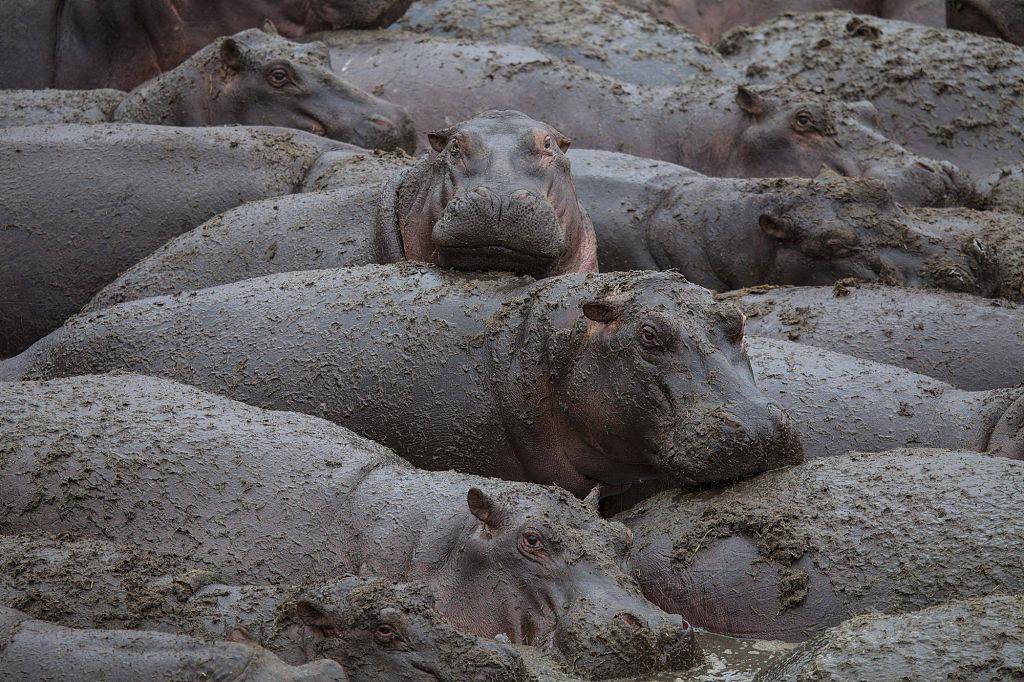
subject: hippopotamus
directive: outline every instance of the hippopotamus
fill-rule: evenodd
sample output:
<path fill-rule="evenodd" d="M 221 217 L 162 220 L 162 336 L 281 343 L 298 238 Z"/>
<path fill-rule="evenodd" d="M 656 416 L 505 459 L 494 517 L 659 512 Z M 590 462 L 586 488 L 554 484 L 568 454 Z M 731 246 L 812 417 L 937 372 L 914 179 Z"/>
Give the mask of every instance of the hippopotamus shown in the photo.
<path fill-rule="evenodd" d="M 664 669 L 685 669 L 696 655 L 693 630 L 678 617 L 662 612 L 643 598 L 636 580 L 625 569 L 631 534 L 621 524 L 601 519 L 591 507 L 559 488 L 414 468 L 383 447 L 322 419 L 290 412 L 266 411 L 165 380 L 129 375 L 83 377 L 47 382 L 0 382 L 0 430 L 6 458 L 0 477 L 0 533 L 50 532 L 129 546 L 215 574 L 226 585 L 302 585 L 352 572 L 427 586 L 440 614 L 463 632 L 541 647 L 572 673 L 596 678 L 634 676 Z"/>
<path fill-rule="evenodd" d="M 94 310 L 124 301 L 203 288 L 273 273 L 416 260 L 464 270 L 500 270 L 541 277 L 597 270 L 596 242 L 593 227 L 576 194 L 566 150 L 570 141 L 556 130 L 515 111 L 493 111 L 429 135 L 434 149 L 412 166 L 397 170 L 383 187 L 348 184 L 345 176 L 326 179 L 326 185 L 344 187 L 336 191 L 299 194 L 243 204 L 176 238 L 122 274 L 92 300 L 85 310 Z"/>
<path fill-rule="evenodd" d="M 729 2 L 718 0 L 619 0 L 625 4 L 646 12 L 659 19 L 677 24 L 696 34 L 703 41 L 714 43 L 726 32 L 742 25 L 753 26 L 786 13 L 811 12 L 830 10 L 846 10 L 857 14 L 874 15 L 938 27 L 947 25 L 942 0 L 733 0 Z"/>
<path fill-rule="evenodd" d="M 370 149 L 401 150 L 414 154 L 416 147 L 416 131 L 407 111 L 341 80 L 329 70 L 326 48 L 320 43 L 298 44 L 256 29 L 219 39 L 179 65 L 115 99 L 116 91 L 104 89 L 91 96 L 89 91 L 29 90 L 0 92 L 0 125 L 10 126 L 61 123 L 131 122 L 179 126 L 268 125 L 295 128 Z"/>
<path fill-rule="evenodd" d="M 758 386 L 790 414 L 809 458 L 830 457 L 853 451 L 878 451 L 907 446 L 933 447 L 987 452 L 1013 458 L 1024 458 L 1024 387 L 975 391 L 960 390 L 942 381 L 895 366 L 860 359 L 812 346 L 766 337 L 748 336 L 746 345 Z"/>
<path fill-rule="evenodd" d="M 9 682 L 74 682 L 80 680 L 108 680 L 112 682 L 127 682 L 140 679 L 157 680 L 214 679 L 244 682 L 347 682 L 348 678 L 340 666 L 332 661 L 322 660 L 296 667 L 286 664 L 266 650 L 234 642 L 204 642 L 190 637 L 165 633 L 98 629 L 72 629 L 37 620 L 15 609 L 0 607 L 0 677 Z"/>
<path fill-rule="evenodd" d="M 175 0 L 130 0 L 109 5 L 88 0 L 9 0 L 0 5 L 0 40 L 5 46 L 5 58 L 0 65 L 0 88 L 25 89 L 59 88 L 66 89 L 112 88 L 127 91 L 158 74 L 171 69 L 219 37 L 262 26 L 269 21 L 286 37 L 296 39 L 314 32 L 331 29 L 384 27 L 398 19 L 413 0 L 288 0 L 273 2 L 262 0 L 207 0 L 203 2 L 179 2 Z"/>
<path fill-rule="evenodd" d="M 97 627 L 168 632 L 192 636 L 207 641 L 227 638 L 264 647 L 293 666 L 326 657 L 340 664 L 352 682 L 372 682 L 383 679 L 420 680 L 479 680 L 517 682 L 528 677 L 521 657 L 512 647 L 458 632 L 437 613 L 432 595 L 425 585 L 401 584 L 369 576 L 345 576 L 302 586 L 220 584 L 213 572 L 188 568 L 188 561 L 158 556 L 143 549 L 90 540 L 69 541 L 37 534 L 0 537 L 0 605 L 16 603 L 27 614 L 68 627 Z"/>
<path fill-rule="evenodd" d="M 307 133 L 277 128 L 181 128 L 127 124 L 19 127 L 0 130 L 0 185 L 5 199 L 0 205 L 0 291 L 0 357 L 14 354 L 58 326 L 126 268 L 143 258 L 169 239 L 194 228 L 215 215 L 248 201 L 295 192 L 314 186 L 325 176 L 349 173 L 352 158 L 363 159 L 358 166 L 373 167 L 375 158 L 363 149 Z M 368 177 L 374 174 L 365 169 L 351 174 Z"/>
<path fill-rule="evenodd" d="M 944 381 L 966 391 L 1006 388 L 1024 384 L 1024 364 L 1018 360 L 1024 356 L 1024 306 L 1002 300 L 984 301 L 970 295 L 922 290 L 909 295 L 903 288 L 845 282 L 832 287 L 757 287 L 724 294 L 722 298 L 737 303 L 747 316 L 746 331 L 750 335 L 793 341 L 876 362 L 897 366 Z"/>
<path fill-rule="evenodd" d="M 1020 539 L 1024 529 L 1024 462 L 966 452 L 907 449 L 813 460 L 711 491 L 665 491 L 616 518 L 634 531 L 633 562 L 645 592 L 656 604 L 714 632 L 799 642 L 854 616 L 866 613 L 905 613 L 951 600 L 1024 591 L 1024 562 L 1020 562 Z"/>
<path fill-rule="evenodd" d="M 1011 294 L 1013 277 L 1004 277 L 1003 261 L 1018 255 L 1015 250 L 995 247 L 1002 242 L 989 234 L 989 227 L 1009 223 L 997 232 L 1011 235 L 1017 229 L 1024 231 L 1024 220 L 965 210 L 947 211 L 903 208 L 880 181 L 825 173 L 813 178 L 743 179 L 707 177 L 675 165 L 606 152 L 588 150 L 574 153 L 574 176 L 579 196 L 593 219 L 598 243 L 598 259 L 601 270 L 676 269 L 694 283 L 720 291 L 762 284 L 831 284 L 850 277 L 910 286 L 931 286 L 985 296 Z"/>
<path fill-rule="evenodd" d="M 992 210 L 1024 214 L 1024 164 L 1001 169 L 979 183 L 979 191 L 984 194 L 986 206 Z"/>
<path fill-rule="evenodd" d="M 675 86 L 689 78 L 715 74 L 723 76 L 733 68 L 714 49 L 680 26 L 658 21 L 649 15 L 624 6 L 615 0 L 548 0 L 542 3 L 524 3 L 520 0 L 420 0 L 411 6 L 396 26 L 419 33 L 492 43 L 524 45 L 560 59 L 570 61 L 590 71 L 642 85 Z"/>
<path fill-rule="evenodd" d="M 946 25 L 950 28 L 998 38 L 1017 45 L 1024 45 L 1024 4 L 1019 0 L 946 0 Z"/>
<path fill-rule="evenodd" d="M 708 74 L 675 88 L 642 86 L 600 75 L 527 47 L 465 42 L 391 30 L 384 32 L 332 32 L 320 36 L 330 46 L 332 69 L 344 78 L 408 109 L 420 129 L 440 128 L 489 108 L 516 108 L 573 136 L 577 147 L 611 150 L 676 163 L 708 175 L 734 177 L 816 176 L 824 166 L 844 175 L 881 177 L 911 197 L 929 192 L 911 189 L 921 183 L 944 194 L 969 193 L 973 186 L 950 164 L 943 165 L 909 153 L 888 141 L 873 127 L 876 113 L 868 102 L 848 102 L 783 85 L 753 88 L 727 77 Z"/>
<path fill-rule="evenodd" d="M 598 484 L 613 487 L 655 477 L 686 485 L 738 478 L 801 459 L 801 446 L 784 412 L 756 388 L 742 344 L 742 317 L 735 306 L 715 302 L 710 293 L 673 272 L 569 274 L 539 280 L 498 274 L 482 277 L 405 262 L 394 265 L 282 273 L 188 293 L 133 301 L 77 317 L 26 352 L 0 366 L 0 379 L 70 376 L 119 369 L 175 379 L 261 407 L 294 410 L 327 418 L 395 449 L 417 466 L 558 485 L 583 498 Z"/>
<path fill-rule="evenodd" d="M 1024 597 L 1017 595 L 994 595 L 954 601 L 903 614 L 867 614 L 855 617 L 822 633 L 755 677 L 756 682 L 795 682 L 806 679 L 808 674 L 823 682 L 838 682 L 842 680 L 916 680 L 967 679 L 991 682 L 1007 679 L 1021 671 L 1024 651 Z"/>
<path fill-rule="evenodd" d="M 947 29 L 939 29 L 841 12 L 786 15 L 752 29 L 740 28 L 723 37 L 716 47 L 756 83 L 784 83 L 848 100 L 870 100 L 880 112 L 880 125 L 895 141 L 922 156 L 948 161 L 979 178 L 1003 166 L 1018 163 L 1024 156 L 1024 55 L 1018 47 L 1004 41 Z"/>

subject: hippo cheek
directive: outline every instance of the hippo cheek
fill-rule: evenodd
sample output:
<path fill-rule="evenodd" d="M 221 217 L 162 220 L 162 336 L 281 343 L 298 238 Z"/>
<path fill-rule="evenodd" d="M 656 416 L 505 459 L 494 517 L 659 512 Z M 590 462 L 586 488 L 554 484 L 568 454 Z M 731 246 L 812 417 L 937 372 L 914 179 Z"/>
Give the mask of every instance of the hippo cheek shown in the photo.
<path fill-rule="evenodd" d="M 713 483 L 748 477 L 775 468 L 803 462 L 803 447 L 795 429 L 783 409 L 775 403 L 762 398 L 713 406 L 696 406 L 676 422 L 658 450 L 655 464 L 664 476 L 678 485 L 687 486 Z"/>

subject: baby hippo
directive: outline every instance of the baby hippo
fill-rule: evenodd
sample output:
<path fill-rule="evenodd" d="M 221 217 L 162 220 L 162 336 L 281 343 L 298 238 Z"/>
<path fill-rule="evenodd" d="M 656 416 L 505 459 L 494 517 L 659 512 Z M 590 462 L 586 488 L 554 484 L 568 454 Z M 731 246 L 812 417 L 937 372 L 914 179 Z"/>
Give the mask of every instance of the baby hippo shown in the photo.
<path fill-rule="evenodd" d="M 128 300 L 199 289 L 273 273 L 416 260 L 462 270 L 500 270 L 541 277 L 597 270 L 596 240 L 590 218 L 579 201 L 566 153 L 570 140 L 550 126 L 515 111 L 489 111 L 444 130 L 428 134 L 433 150 L 411 167 L 399 168 L 382 188 L 363 186 L 293 195 L 246 204 L 218 216 L 169 243 L 128 270 L 96 296 L 86 309 L 95 310 Z"/>
<path fill-rule="evenodd" d="M 340 663 L 352 682 L 383 680 L 486 680 L 490 682 L 515 682 L 527 676 L 519 654 L 510 647 L 458 632 L 438 614 L 430 591 L 423 585 L 397 583 L 377 578 L 345 577 L 302 587 L 218 584 L 212 572 L 185 568 L 189 564 L 137 548 L 90 540 L 69 542 L 43 535 L 0 536 L 0 605 L 15 604 L 32 615 L 71 627 L 97 627 L 160 631 L 191 636 L 206 641 L 228 638 L 266 648 L 291 665 L 326 658 Z"/>
<path fill-rule="evenodd" d="M 191 637 L 155 632 L 117 630 L 73 629 L 36 620 L 14 609 L 0 607 L 0 631 L 4 636 L 0 641 L 0 677 L 7 682 L 77 682 L 83 680 L 102 680 L 112 682 L 131 682 L 137 680 L 190 680 L 211 679 L 238 682 L 347 682 L 348 678 L 336 662 L 323 660 L 296 667 L 288 665 L 266 650 L 240 643 L 226 642 L 206 643 Z"/>

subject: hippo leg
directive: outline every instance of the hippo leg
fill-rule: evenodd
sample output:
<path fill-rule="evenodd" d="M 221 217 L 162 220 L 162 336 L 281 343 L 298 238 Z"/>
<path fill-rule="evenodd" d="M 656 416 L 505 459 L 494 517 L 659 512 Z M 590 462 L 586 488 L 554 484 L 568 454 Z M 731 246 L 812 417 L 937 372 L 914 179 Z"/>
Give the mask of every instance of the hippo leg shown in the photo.
<path fill-rule="evenodd" d="M 1015 459 L 1024 459 L 1024 394 L 1022 394 L 1006 411 L 996 424 L 989 441 L 987 452 L 993 455 L 1007 457 Z"/>

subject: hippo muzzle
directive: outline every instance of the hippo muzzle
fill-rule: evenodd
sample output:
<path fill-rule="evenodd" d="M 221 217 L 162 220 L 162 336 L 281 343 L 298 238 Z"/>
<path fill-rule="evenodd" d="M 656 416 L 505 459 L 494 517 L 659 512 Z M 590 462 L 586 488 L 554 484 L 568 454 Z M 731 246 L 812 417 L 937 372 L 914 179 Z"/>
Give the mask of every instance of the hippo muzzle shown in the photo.
<path fill-rule="evenodd" d="M 434 225 L 431 236 L 441 266 L 463 270 L 504 270 L 539 277 L 545 275 L 566 252 L 567 243 L 557 215 L 547 199 L 533 191 L 522 189 L 503 194 L 482 185 L 455 197 L 448 203 L 440 220 Z"/>

